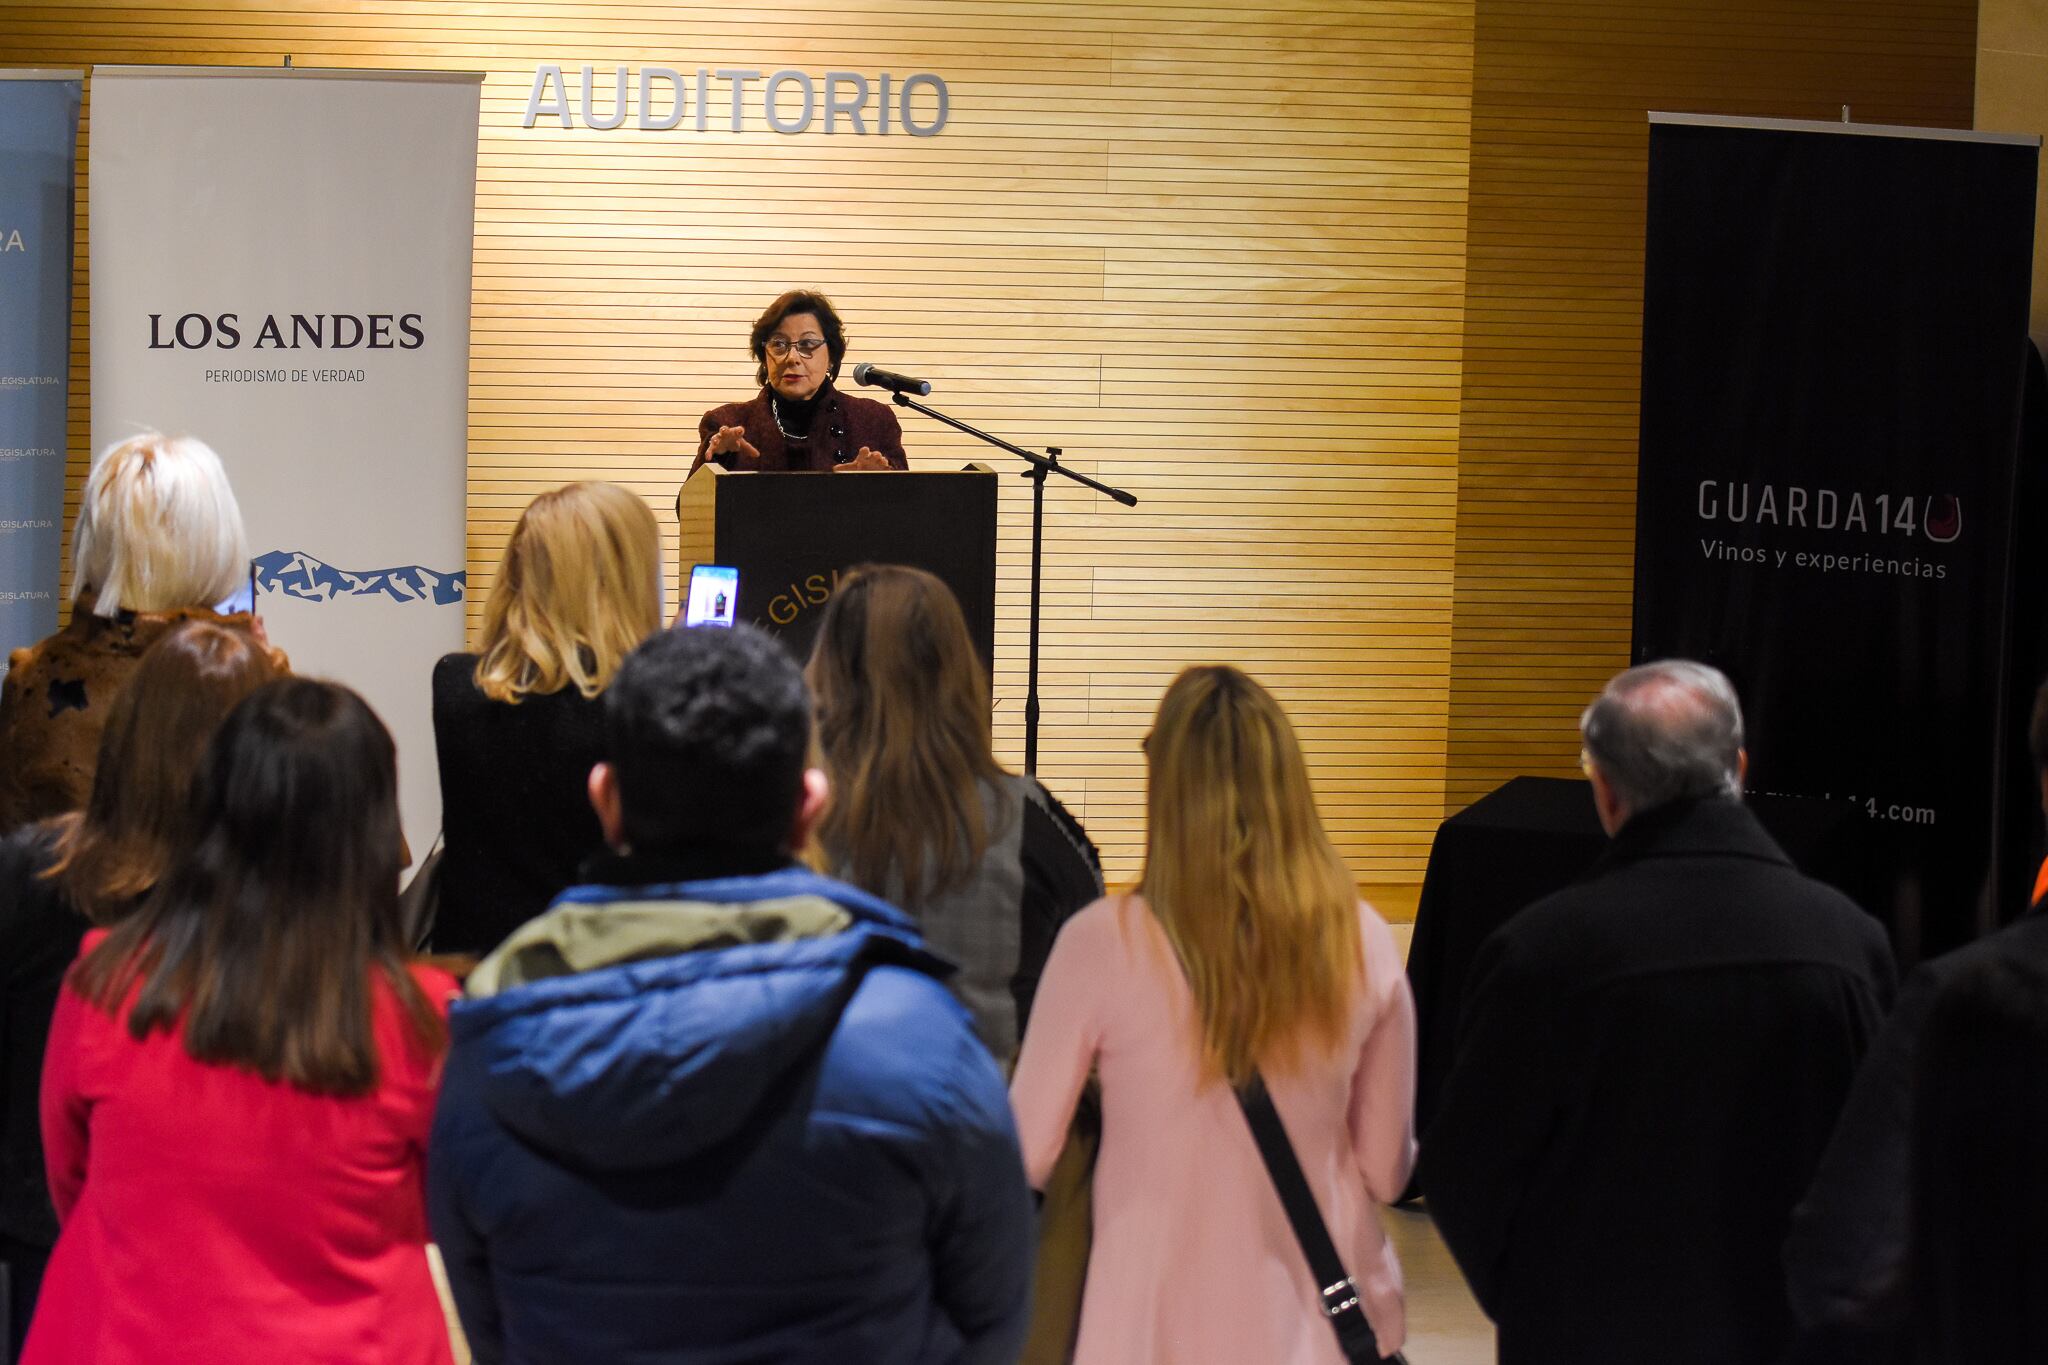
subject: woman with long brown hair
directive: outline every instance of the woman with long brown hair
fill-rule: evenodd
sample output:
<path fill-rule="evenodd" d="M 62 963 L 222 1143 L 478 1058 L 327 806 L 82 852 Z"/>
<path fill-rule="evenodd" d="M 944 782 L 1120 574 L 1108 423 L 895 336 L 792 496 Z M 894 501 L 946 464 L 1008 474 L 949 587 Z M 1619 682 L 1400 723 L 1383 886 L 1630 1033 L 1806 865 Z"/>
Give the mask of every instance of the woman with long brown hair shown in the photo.
<path fill-rule="evenodd" d="M 196 840 L 136 912 L 111 930 L 93 932 L 56 1008 L 40 1101 L 51 1190 L 62 1225 L 23 1358 L 26 1364 L 180 1358 L 229 1365 L 305 1360 L 445 1365 L 451 1352 L 425 1254 L 423 1168 L 453 980 L 408 960 L 396 890 L 401 854 L 391 736 L 357 695 L 334 684 L 288 678 L 265 685 L 236 706 L 209 745 L 194 791 Z"/>
<path fill-rule="evenodd" d="M 195 621 L 175 628 L 147 649 L 107 712 L 89 795 L 84 810 L 24 828 L 0 842 L 0 1259 L 10 1271 L 12 1349 L 19 1351 L 57 1228 L 44 1171 L 37 1105 L 45 1042 L 63 978 L 88 927 L 113 925 L 133 911 L 191 839 L 191 783 L 208 742 L 226 714 L 246 695 L 278 674 L 274 656 L 248 631 Z"/>
<path fill-rule="evenodd" d="M 611 483 L 573 483 L 534 498 L 513 530 L 485 609 L 479 652 L 446 655 L 434 669 L 432 706 L 444 811 L 444 850 L 432 942 L 438 952 L 482 955 L 542 909 L 572 881 L 582 860 L 602 850 L 601 832 L 585 791 L 590 770 L 604 757 L 602 692 L 628 653 L 661 625 L 660 538 L 653 515 L 638 496 Z"/>
<path fill-rule="evenodd" d="M 840 581 L 820 624 L 807 674 L 815 699 L 818 745 L 834 794 L 816 834 L 828 872 L 900 906 L 917 920 L 927 943 L 961 967 L 952 985 L 974 1016 L 977 1032 L 997 1058 L 1010 1060 L 1054 934 L 1069 914 L 1102 892 L 1098 859 L 1082 828 L 1038 782 L 1005 772 L 992 752 L 990 687 L 957 601 L 941 581 L 923 570 L 887 565 L 859 567 Z"/>
<path fill-rule="evenodd" d="M 1095 1228 L 1075 1358 L 1082 1365 L 1143 1365 L 1201 1359 L 1304 1365 L 1342 1360 L 1313 1278 L 1236 1097 L 1258 1077 L 1270 1093 L 1383 1355 L 1399 1348 L 1404 1330 L 1399 1270 L 1371 1206 L 1399 1198 L 1413 1161 L 1414 1013 L 1400 959 L 1384 922 L 1364 903 L 1322 828 L 1301 751 L 1283 709 L 1263 687 L 1236 668 L 1213 666 L 1185 670 L 1166 693 L 1148 739 L 1148 822 L 1145 867 L 1136 892 L 1097 901 L 1065 926 L 1049 960 L 1011 1089 L 1028 1175 L 1041 1188 L 1066 1138 L 1069 1119 L 1090 1070 L 1100 1071 L 1104 1134 L 1094 1182 Z"/>

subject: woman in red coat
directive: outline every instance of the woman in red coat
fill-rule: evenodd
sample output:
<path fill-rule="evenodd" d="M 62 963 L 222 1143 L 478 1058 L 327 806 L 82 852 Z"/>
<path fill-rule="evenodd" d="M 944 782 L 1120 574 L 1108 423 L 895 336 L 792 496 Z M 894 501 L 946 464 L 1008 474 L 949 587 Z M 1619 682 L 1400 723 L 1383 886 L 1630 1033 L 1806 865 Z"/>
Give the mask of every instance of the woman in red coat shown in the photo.
<path fill-rule="evenodd" d="M 61 1227 L 23 1357 L 24 1365 L 124 1365 L 173 1360 L 223 1365 L 327 1362 L 444 1365 L 452 1356 L 426 1258 L 422 1174 L 453 981 L 407 962 L 396 897 L 400 849 L 391 737 L 357 695 L 332 684 L 290 678 L 263 686 L 235 708 L 210 746 L 193 794 L 200 835 L 139 912 L 109 933 L 91 935 L 59 1002 L 43 1076 L 42 1119 L 47 1166 Z"/>

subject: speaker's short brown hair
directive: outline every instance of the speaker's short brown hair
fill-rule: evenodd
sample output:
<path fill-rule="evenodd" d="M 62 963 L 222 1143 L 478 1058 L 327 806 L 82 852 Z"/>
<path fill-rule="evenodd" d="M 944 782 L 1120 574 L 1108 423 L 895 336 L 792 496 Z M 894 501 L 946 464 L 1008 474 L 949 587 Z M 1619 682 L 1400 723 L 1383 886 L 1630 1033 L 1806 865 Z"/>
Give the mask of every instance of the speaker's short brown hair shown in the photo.
<path fill-rule="evenodd" d="M 767 340 L 784 319 L 792 314 L 809 313 L 816 316 L 826 343 L 830 364 L 830 376 L 836 380 L 846 349 L 846 340 L 842 321 L 830 302 L 823 294 L 813 290 L 798 289 L 786 292 L 775 299 L 754 323 L 750 335 L 750 351 L 757 361 L 756 383 L 765 385 L 767 381 L 765 354 Z"/>

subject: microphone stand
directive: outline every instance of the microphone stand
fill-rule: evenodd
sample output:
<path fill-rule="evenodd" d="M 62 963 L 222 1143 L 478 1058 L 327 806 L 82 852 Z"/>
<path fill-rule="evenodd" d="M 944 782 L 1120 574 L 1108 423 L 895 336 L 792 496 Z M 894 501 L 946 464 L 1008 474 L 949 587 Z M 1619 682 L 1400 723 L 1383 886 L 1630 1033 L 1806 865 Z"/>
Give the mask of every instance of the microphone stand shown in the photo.
<path fill-rule="evenodd" d="M 1127 506 L 1136 506 L 1136 496 L 1092 478 L 1059 463 L 1061 448 L 1049 447 L 1043 456 L 980 430 L 897 391 L 892 394 L 894 403 L 925 415 L 1026 461 L 1030 468 L 1023 474 L 1033 482 L 1033 505 L 1030 566 L 1030 601 L 1028 635 L 1027 694 L 1025 705 L 1025 774 L 1035 776 L 1040 706 L 1038 683 L 1044 502 L 1046 479 L 1054 472 Z"/>

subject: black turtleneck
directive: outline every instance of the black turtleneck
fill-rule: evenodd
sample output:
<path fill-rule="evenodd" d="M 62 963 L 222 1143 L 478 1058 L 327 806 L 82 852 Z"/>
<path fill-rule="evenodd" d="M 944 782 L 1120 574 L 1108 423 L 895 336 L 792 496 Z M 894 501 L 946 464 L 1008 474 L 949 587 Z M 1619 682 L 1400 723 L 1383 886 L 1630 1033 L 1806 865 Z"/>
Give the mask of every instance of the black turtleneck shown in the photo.
<path fill-rule="evenodd" d="M 819 410 L 828 391 L 828 385 L 822 385 L 810 398 L 799 400 L 786 400 L 770 390 L 771 411 L 786 439 L 793 442 L 809 442 Z"/>

